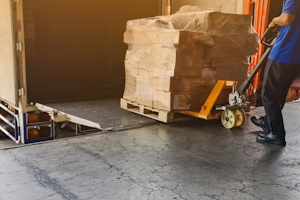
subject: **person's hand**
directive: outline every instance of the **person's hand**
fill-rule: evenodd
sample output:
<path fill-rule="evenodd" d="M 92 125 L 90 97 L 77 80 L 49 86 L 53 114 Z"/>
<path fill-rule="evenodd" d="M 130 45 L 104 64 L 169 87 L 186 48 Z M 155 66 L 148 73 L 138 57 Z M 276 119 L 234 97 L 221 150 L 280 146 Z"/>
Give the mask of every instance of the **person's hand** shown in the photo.
<path fill-rule="evenodd" d="M 274 22 L 274 21 L 275 17 L 269 25 L 269 29 L 270 28 L 274 27 L 273 32 L 280 32 L 280 28 L 282 28 Z"/>
<path fill-rule="evenodd" d="M 269 28 L 273 27 L 277 26 L 276 25 L 273 20 L 272 21 L 269 25 Z"/>

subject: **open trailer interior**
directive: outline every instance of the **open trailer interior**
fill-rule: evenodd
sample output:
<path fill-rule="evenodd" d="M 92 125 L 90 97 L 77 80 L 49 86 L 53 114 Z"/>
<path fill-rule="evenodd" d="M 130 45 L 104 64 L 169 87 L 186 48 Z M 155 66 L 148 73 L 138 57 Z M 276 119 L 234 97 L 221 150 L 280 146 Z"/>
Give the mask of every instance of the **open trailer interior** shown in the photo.
<path fill-rule="evenodd" d="M 128 20 L 132 19 L 159 15 L 161 11 L 161 4 L 160 0 L 136 1 L 132 0 L 122 1 L 103 1 L 89 0 L 83 4 L 81 1 L 61 0 L 50 1 L 28 0 L 24 3 L 24 20 L 26 55 L 26 67 L 28 95 L 28 102 L 38 103 L 40 109 L 47 107 L 69 114 L 69 118 L 78 117 L 91 122 L 81 120 L 83 124 L 100 129 L 113 129 L 119 126 L 125 126 L 141 122 L 150 121 L 134 115 L 130 116 L 119 108 L 119 100 L 124 90 L 124 60 L 127 46 L 123 41 L 123 34 Z"/>
<path fill-rule="evenodd" d="M 1 76 L 5 77 L 4 84 L 0 85 L 1 107 L 0 113 L 4 120 L 8 115 L 19 119 L 19 123 L 10 122 L 11 131 L 1 130 L 16 142 L 28 143 L 46 140 L 55 138 L 55 124 L 66 121 L 76 124 L 76 132 L 83 132 L 96 129 L 111 130 L 151 123 L 154 121 L 125 111 L 120 108 L 120 98 L 124 90 L 124 60 L 127 46 L 123 41 L 123 35 L 128 20 L 133 19 L 161 15 L 162 11 L 162 0 L 145 0 L 141 1 L 131 0 L 114 0 L 110 1 L 96 0 L 77 1 L 65 0 L 26 0 L 18 1 L 0 0 L 0 14 L 5 23 L 2 24 L 0 32 L 3 33 L 1 55 Z M 37 137 L 41 132 L 42 126 L 48 130 L 46 135 L 41 138 Z M 48 113 L 52 120 L 44 119 L 40 113 Z"/>
<path fill-rule="evenodd" d="M 23 0 L 24 15 L 25 54 L 26 62 L 27 88 L 28 102 L 49 103 L 54 103 L 78 100 L 90 100 L 109 97 L 121 97 L 124 87 L 124 61 L 127 45 L 123 43 L 123 34 L 128 20 L 150 16 L 155 16 L 160 14 L 160 0 L 135 1 L 133 0 L 119 1 L 107 1 L 89 0 L 84 2 L 67 0 L 62 1 L 58 0 L 50 1 L 42 0 Z"/>

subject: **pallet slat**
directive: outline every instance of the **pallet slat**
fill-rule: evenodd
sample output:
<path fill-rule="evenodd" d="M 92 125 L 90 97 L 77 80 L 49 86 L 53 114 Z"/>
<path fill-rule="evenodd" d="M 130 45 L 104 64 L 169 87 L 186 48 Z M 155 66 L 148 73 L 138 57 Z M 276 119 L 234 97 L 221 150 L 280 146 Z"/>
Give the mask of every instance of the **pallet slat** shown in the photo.
<path fill-rule="evenodd" d="M 191 119 L 191 117 L 183 115 L 178 112 L 170 112 L 162 110 L 152 108 L 146 107 L 148 106 L 141 105 L 131 101 L 129 101 L 125 99 L 121 99 L 120 103 L 121 107 L 121 108 L 134 113 L 159 121 L 166 123 L 180 121 L 185 121 Z"/>

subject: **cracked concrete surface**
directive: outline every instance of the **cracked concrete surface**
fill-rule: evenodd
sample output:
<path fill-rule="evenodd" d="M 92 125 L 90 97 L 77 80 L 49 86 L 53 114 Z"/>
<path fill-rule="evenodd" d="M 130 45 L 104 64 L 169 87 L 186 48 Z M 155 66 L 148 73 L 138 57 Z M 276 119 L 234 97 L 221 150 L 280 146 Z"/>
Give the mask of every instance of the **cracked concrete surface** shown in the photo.
<path fill-rule="evenodd" d="M 198 120 L 178 123 L 157 125 L 131 130 L 59 140 L 49 143 L 0 151 L 0 200 L 36 200 L 40 199 L 53 200 L 67 199 L 82 200 L 92 199 L 111 200 L 119 199 L 130 200 L 178 200 L 182 199 L 195 200 L 201 199 L 236 200 L 268 199 L 273 200 L 300 199 L 300 134 L 298 134 L 300 128 L 299 119 L 300 104 L 296 103 L 286 105 L 284 111 L 287 134 L 287 148 L 256 143 L 255 139 L 260 129 L 251 124 L 248 117 L 248 123 L 243 128 L 231 130 L 225 130 L 218 121 L 206 121 Z M 263 109 L 259 108 L 251 112 L 251 115 L 258 114 L 263 114 Z"/>

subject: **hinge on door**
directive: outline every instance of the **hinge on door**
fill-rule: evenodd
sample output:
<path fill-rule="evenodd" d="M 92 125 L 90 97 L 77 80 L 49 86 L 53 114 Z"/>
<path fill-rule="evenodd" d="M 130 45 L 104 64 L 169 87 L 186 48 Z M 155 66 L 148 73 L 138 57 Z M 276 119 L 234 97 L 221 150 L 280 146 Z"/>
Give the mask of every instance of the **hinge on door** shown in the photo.
<path fill-rule="evenodd" d="M 25 95 L 25 91 L 24 88 L 22 88 L 18 90 L 20 98 L 21 97 Z"/>
<path fill-rule="evenodd" d="M 16 45 L 16 50 L 22 52 L 23 48 L 23 44 L 20 42 L 19 41 Z"/>

